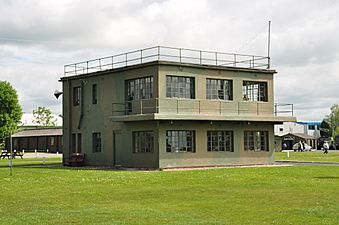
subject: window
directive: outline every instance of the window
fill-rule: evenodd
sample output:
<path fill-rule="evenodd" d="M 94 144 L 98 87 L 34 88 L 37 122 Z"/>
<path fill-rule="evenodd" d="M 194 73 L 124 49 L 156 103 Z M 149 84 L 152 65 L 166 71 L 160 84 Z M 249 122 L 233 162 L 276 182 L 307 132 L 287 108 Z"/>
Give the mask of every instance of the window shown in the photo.
<path fill-rule="evenodd" d="M 283 128 L 279 128 L 279 131 L 282 132 L 283 132 Z"/>
<path fill-rule="evenodd" d="M 184 131 L 175 130 L 177 131 L 166 131 L 166 151 L 169 152 L 195 152 L 195 132 L 193 131 L 182 130 Z"/>
<path fill-rule="evenodd" d="M 206 79 L 206 98 L 209 99 L 218 99 L 229 100 L 233 100 L 232 87 L 232 80 L 226 80 L 210 79 Z"/>
<path fill-rule="evenodd" d="M 183 98 L 194 99 L 195 97 L 194 82 L 194 78 L 190 77 L 167 76 L 166 76 L 166 96 L 170 98 Z"/>
<path fill-rule="evenodd" d="M 154 135 L 152 131 L 136 131 L 138 132 L 133 132 L 133 143 L 134 147 L 133 152 L 136 153 L 148 153 L 153 152 L 154 146 L 153 148 L 154 139 Z"/>
<path fill-rule="evenodd" d="M 244 134 L 244 147 L 245 151 L 269 151 L 268 144 L 269 146 L 268 137 L 268 131 L 245 131 Z"/>
<path fill-rule="evenodd" d="M 73 90 L 73 106 L 78 106 L 80 103 L 80 99 L 81 91 L 80 87 L 74 87 Z"/>
<path fill-rule="evenodd" d="M 207 131 L 207 151 L 228 151 L 232 152 L 234 151 L 233 146 L 233 132 L 231 131 Z"/>
<path fill-rule="evenodd" d="M 77 140 L 77 151 L 78 153 L 82 152 L 82 137 L 81 133 L 78 133 Z"/>
<path fill-rule="evenodd" d="M 308 129 L 311 130 L 315 130 L 315 125 L 308 125 Z"/>
<path fill-rule="evenodd" d="M 54 146 L 55 142 L 55 137 L 51 137 L 50 140 L 50 146 Z"/>
<path fill-rule="evenodd" d="M 97 84 L 93 84 L 92 87 L 92 104 L 97 104 Z"/>
<path fill-rule="evenodd" d="M 243 100 L 250 101 L 262 101 L 266 102 L 268 101 L 267 94 L 267 83 L 265 82 L 247 81 L 243 81 Z"/>
<path fill-rule="evenodd" d="M 142 99 L 149 99 L 153 98 L 153 77 L 143 77 L 145 78 L 140 78 L 129 80 L 126 81 L 126 88 L 127 92 L 126 95 L 127 101 Z"/>
<path fill-rule="evenodd" d="M 72 149 L 72 153 L 76 153 L 76 135 L 74 132 L 72 135 L 72 143 L 71 141 Z"/>
<path fill-rule="evenodd" d="M 92 146 L 93 144 L 92 148 L 93 152 L 101 152 L 101 133 L 97 132 L 96 133 L 92 133 Z"/>

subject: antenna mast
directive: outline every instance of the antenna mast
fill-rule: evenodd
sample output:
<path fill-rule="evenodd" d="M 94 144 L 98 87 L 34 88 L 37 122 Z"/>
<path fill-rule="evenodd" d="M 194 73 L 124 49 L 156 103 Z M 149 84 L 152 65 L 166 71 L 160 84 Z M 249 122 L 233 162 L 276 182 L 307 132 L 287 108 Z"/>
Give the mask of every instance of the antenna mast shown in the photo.
<path fill-rule="evenodd" d="M 267 69 L 270 69 L 270 40 L 271 26 L 271 21 L 269 21 L 268 30 L 268 54 L 267 52 L 268 62 Z"/>

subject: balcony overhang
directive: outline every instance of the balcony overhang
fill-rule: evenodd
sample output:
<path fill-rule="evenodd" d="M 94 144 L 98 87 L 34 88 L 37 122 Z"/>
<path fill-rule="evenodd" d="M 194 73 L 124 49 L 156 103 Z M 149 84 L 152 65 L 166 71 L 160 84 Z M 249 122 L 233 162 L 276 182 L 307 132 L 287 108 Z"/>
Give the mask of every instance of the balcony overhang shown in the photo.
<path fill-rule="evenodd" d="M 125 122 L 138 121 L 161 120 L 190 120 L 207 121 L 205 120 L 212 121 L 242 121 L 265 122 L 280 123 L 287 122 L 296 122 L 296 117 L 290 116 L 249 116 L 241 115 L 237 116 L 233 115 L 219 115 L 201 114 L 195 115 L 197 114 L 168 114 L 160 113 L 162 114 L 154 113 L 152 114 L 141 114 L 129 115 L 111 116 L 110 118 L 112 122 Z"/>

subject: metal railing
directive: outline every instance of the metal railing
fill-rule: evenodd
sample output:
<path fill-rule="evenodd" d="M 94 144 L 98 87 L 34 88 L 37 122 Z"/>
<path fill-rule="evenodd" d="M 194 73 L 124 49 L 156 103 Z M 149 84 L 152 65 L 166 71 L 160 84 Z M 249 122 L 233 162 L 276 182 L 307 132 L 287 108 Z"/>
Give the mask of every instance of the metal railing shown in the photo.
<path fill-rule="evenodd" d="M 155 113 L 162 114 L 203 115 L 212 115 L 257 116 L 293 116 L 293 104 L 274 104 L 274 106 L 265 102 L 253 102 L 247 101 L 243 102 L 223 101 L 216 100 L 182 99 L 163 99 L 156 98 L 152 99 L 144 99 L 129 101 L 114 103 L 112 103 L 112 116 L 138 115 L 153 114 Z"/>
<path fill-rule="evenodd" d="M 293 116 L 294 114 L 294 108 L 293 104 L 285 103 L 275 103 L 274 106 L 274 115 L 276 116 L 287 115 L 285 114 Z"/>
<path fill-rule="evenodd" d="M 195 50 L 191 49 L 157 46 L 129 52 L 96 59 L 70 64 L 64 66 L 64 76 L 69 76 L 85 74 L 100 71 L 119 68 L 155 61 L 166 61 L 180 63 L 190 63 L 202 65 L 210 65 L 226 67 L 248 68 L 253 69 L 257 68 L 262 69 L 270 69 L 270 61 L 269 57 L 263 56 L 250 55 L 209 51 Z"/>

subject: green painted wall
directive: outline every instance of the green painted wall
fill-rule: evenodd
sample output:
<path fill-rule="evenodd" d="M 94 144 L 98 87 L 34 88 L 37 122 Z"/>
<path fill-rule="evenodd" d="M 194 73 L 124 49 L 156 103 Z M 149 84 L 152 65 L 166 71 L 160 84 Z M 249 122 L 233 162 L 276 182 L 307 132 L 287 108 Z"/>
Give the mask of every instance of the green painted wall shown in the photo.
<path fill-rule="evenodd" d="M 72 150 L 72 134 L 81 134 L 81 152 L 85 153 L 86 165 L 107 166 L 119 165 L 129 167 L 147 167 L 160 168 L 190 166 L 234 165 L 245 164 L 260 164 L 273 162 L 274 137 L 273 130 L 273 122 L 253 122 L 257 119 L 270 120 L 273 116 L 273 71 L 260 71 L 218 68 L 201 66 L 197 67 L 180 65 L 171 63 L 160 63 L 156 62 L 136 66 L 78 76 L 62 78 L 63 86 L 63 119 L 64 162 L 66 165 Z M 123 103 L 125 99 L 125 80 L 148 76 L 154 76 L 154 98 L 160 98 L 160 101 L 150 100 L 145 104 L 167 108 L 167 112 L 160 110 L 159 115 L 166 115 L 160 120 L 152 120 L 152 115 L 145 120 L 140 115 L 112 117 L 112 110 L 120 107 L 114 103 Z M 177 100 L 166 98 L 166 75 L 191 76 L 195 78 L 195 100 L 187 100 L 189 103 L 183 103 L 188 109 L 178 113 L 172 104 Z M 194 129 L 196 133 L 196 153 L 166 153 L 166 131 L 171 129 L 188 130 Z M 234 130 L 234 152 L 206 152 L 207 140 L 206 134 L 207 130 L 225 130 Z M 206 100 L 206 77 L 220 79 L 233 79 L 233 101 Z M 269 131 L 270 147 L 270 152 L 243 152 L 243 136 L 244 130 L 252 130 Z M 242 80 L 255 80 L 268 82 L 268 102 L 247 102 L 242 100 Z M 147 131 L 152 129 L 155 133 L 154 144 L 154 151 L 150 153 L 133 153 L 132 131 Z M 222 110 L 229 110 L 237 112 L 238 108 L 252 112 L 247 115 L 251 117 L 252 122 L 243 121 L 221 121 L 220 114 L 214 109 L 222 103 Z M 208 120 L 194 120 L 198 112 L 193 109 L 199 100 L 208 109 L 212 109 L 209 113 Z M 83 106 L 72 106 L 72 89 L 77 86 L 83 86 Z M 102 152 L 92 153 L 92 132 L 100 132 L 102 139 Z M 98 96 L 98 104 L 92 104 L 92 84 L 97 84 Z M 239 115 L 229 113 L 237 120 Z M 130 122 L 122 122 L 128 117 Z M 152 111 L 142 113 L 153 113 L 157 111 Z M 218 118 L 219 122 L 212 120 Z"/>
<path fill-rule="evenodd" d="M 255 164 L 262 164 L 273 163 L 274 139 L 273 140 L 274 134 L 273 124 L 269 123 L 250 123 L 250 124 L 243 122 L 217 122 L 203 121 L 199 122 L 189 121 L 173 121 L 172 123 L 168 122 L 161 122 L 159 128 L 159 148 L 160 168 L 178 167 L 197 166 L 209 166 L 232 165 Z M 166 130 L 194 130 L 196 137 L 196 153 L 187 152 L 171 153 L 166 152 Z M 234 135 L 234 152 L 207 152 L 207 131 L 211 130 L 222 130 L 233 131 Z M 269 152 L 259 151 L 261 152 L 244 151 L 244 143 L 243 139 L 244 131 L 251 131 L 249 130 L 260 131 L 269 131 Z"/>

